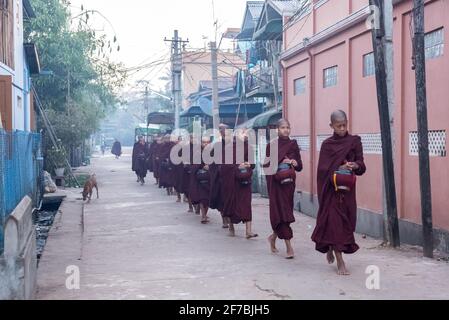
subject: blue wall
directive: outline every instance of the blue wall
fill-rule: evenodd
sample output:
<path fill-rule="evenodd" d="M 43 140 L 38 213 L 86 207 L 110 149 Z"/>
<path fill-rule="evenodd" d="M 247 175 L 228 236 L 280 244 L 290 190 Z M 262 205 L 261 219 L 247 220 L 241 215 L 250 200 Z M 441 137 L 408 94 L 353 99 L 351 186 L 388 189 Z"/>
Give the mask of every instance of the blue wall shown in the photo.
<path fill-rule="evenodd" d="M 40 154 L 41 138 L 40 134 L 22 131 L 8 132 L 0 129 L 0 254 L 3 250 L 3 244 L 4 240 L 3 231 L 4 224 L 8 216 L 14 209 L 24 196 L 28 195 L 33 199 L 35 206 L 40 199 L 42 188 L 42 161 L 40 160 Z"/>

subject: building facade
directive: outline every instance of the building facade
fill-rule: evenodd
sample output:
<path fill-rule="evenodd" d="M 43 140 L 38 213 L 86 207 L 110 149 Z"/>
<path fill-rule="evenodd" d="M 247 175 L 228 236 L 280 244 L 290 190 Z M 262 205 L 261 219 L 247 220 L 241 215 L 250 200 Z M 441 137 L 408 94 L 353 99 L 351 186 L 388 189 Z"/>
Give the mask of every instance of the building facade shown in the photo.
<path fill-rule="evenodd" d="M 182 87 L 183 105 L 183 110 L 190 106 L 189 97 L 192 94 L 198 91 L 198 87 L 201 81 L 212 81 L 211 60 L 211 51 L 200 50 L 198 51 L 187 51 L 183 52 L 182 57 L 183 62 L 182 77 L 183 89 Z M 240 69 L 245 68 L 245 62 L 237 54 L 230 52 L 226 52 L 219 50 L 217 54 L 218 77 L 223 79 L 233 77 Z"/>
<path fill-rule="evenodd" d="M 284 32 L 284 50 L 281 56 L 284 76 L 284 115 L 292 123 L 292 133 L 300 145 L 305 168 L 298 178 L 298 203 L 302 211 L 315 216 L 317 209 L 316 171 L 321 142 L 332 134 L 329 124 L 331 112 L 336 109 L 345 110 L 349 117 L 349 128 L 351 133 L 361 135 L 368 171 L 358 182 L 357 188 L 359 212 L 358 231 L 372 236 L 383 237 L 382 153 L 376 90 L 375 69 L 371 31 L 367 26 L 371 13 L 368 0 L 313 0 L 310 7 Z M 418 162 L 415 76 L 412 67 L 412 34 L 410 30 L 413 0 L 394 1 L 393 43 L 394 49 L 394 152 L 397 195 L 401 237 L 405 243 L 422 244 Z M 449 215 L 446 210 L 448 191 L 446 182 L 449 178 L 449 160 L 446 153 L 446 141 L 449 128 L 449 110 L 446 103 L 449 99 L 449 60 L 444 43 L 448 41 L 446 30 L 449 26 L 449 4 L 443 0 L 430 0 L 425 2 L 425 29 L 429 131 L 430 163 L 431 168 L 433 220 L 437 248 L 449 252 Z"/>
<path fill-rule="evenodd" d="M 23 27 L 29 19 L 35 16 L 28 0 L 1 0 L 0 5 L 0 255 L 3 249 L 3 228 L 9 216 L 25 196 L 29 196 L 33 201 L 34 206 L 41 197 L 40 179 L 42 171 L 42 159 L 40 155 L 41 136 L 36 131 L 36 117 L 31 82 L 31 75 L 39 74 L 40 68 L 37 51 L 33 43 L 24 43 Z"/>
<path fill-rule="evenodd" d="M 39 73 L 40 69 L 37 53 L 34 44 L 24 44 L 23 29 L 23 25 L 26 21 L 35 16 L 28 0 L 5 0 L 0 2 L 0 14 L 1 18 L 0 39 L 0 107 L 1 125 L 4 129 L 9 131 L 13 130 L 30 131 L 35 130 L 35 115 L 31 90 L 31 75 Z"/>

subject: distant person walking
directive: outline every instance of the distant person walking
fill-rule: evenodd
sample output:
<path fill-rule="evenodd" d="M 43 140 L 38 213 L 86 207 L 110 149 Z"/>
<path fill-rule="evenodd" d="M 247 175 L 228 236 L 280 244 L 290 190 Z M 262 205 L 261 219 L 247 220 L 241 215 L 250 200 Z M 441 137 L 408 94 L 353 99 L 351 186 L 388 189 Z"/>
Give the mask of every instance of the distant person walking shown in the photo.
<path fill-rule="evenodd" d="M 111 153 L 115 155 L 116 159 L 120 159 L 119 158 L 122 154 L 122 150 L 121 143 L 116 139 L 112 147 L 111 152 Z"/>
<path fill-rule="evenodd" d="M 102 142 L 101 147 L 101 152 L 104 157 L 106 146 L 104 142 Z"/>

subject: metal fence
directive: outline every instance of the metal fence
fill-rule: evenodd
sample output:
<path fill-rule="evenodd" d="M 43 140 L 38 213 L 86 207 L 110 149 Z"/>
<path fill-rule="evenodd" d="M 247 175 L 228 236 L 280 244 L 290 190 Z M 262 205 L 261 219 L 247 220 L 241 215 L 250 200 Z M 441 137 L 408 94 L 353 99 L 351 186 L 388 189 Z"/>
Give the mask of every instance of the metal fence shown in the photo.
<path fill-rule="evenodd" d="M 0 128 L 0 254 L 3 250 L 3 229 L 6 219 L 26 194 L 31 197 L 35 206 L 37 206 L 43 194 L 43 160 L 41 154 L 41 135 L 36 133 L 18 131 L 12 132 L 6 132 Z"/>

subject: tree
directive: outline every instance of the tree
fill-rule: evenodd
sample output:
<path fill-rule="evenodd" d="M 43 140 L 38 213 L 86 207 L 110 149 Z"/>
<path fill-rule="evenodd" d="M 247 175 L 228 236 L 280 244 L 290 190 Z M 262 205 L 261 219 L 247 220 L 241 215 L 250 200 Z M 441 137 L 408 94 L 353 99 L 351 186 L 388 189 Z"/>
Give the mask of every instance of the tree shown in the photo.
<path fill-rule="evenodd" d="M 119 101 L 117 97 L 118 91 L 123 85 L 126 78 L 126 72 L 121 64 L 111 62 L 109 56 L 117 39 L 108 40 L 106 35 L 98 35 L 88 24 L 89 16 L 88 12 L 76 19 L 72 19 L 68 7 L 68 2 L 64 0 L 32 0 L 31 2 L 37 17 L 30 20 L 25 27 L 25 40 L 34 43 L 37 47 L 43 68 L 52 72 L 52 76 L 36 77 L 33 81 L 37 91 L 59 138 L 64 146 L 71 148 L 82 145 L 86 139 L 98 129 L 100 121 L 109 113 L 114 111 Z"/>

